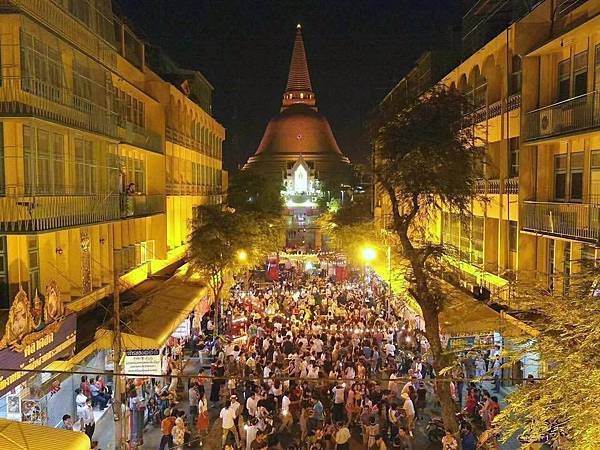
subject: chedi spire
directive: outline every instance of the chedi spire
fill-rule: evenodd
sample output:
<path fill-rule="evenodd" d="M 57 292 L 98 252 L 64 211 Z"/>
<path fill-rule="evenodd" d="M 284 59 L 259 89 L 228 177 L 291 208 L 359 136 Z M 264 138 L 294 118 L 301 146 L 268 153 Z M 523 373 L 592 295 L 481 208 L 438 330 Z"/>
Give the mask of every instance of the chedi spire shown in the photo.
<path fill-rule="evenodd" d="M 294 104 L 304 104 L 312 107 L 316 110 L 316 100 L 315 95 L 312 89 L 305 50 L 301 30 L 301 25 L 298 23 L 294 46 L 291 59 L 288 79 L 286 89 L 283 95 L 282 110 Z"/>

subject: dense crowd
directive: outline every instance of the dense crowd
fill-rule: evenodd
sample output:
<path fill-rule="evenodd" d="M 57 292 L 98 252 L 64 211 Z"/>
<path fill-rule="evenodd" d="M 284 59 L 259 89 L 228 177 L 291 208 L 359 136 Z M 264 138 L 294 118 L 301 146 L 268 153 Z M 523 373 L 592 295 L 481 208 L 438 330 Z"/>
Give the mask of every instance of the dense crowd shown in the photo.
<path fill-rule="evenodd" d="M 189 417 L 172 406 L 176 404 L 177 364 L 181 350 L 172 350 L 170 369 L 163 386 L 157 388 L 163 392 L 163 441 L 160 448 L 184 448 L 187 419 L 202 437 L 209 429 L 208 409 L 217 408 L 222 424 L 222 448 L 271 449 L 349 449 L 351 441 L 369 449 L 412 449 L 415 444 L 415 424 L 424 418 L 424 411 L 434 398 L 431 381 L 435 374 L 430 361 L 422 356 L 427 354 L 427 343 L 415 330 L 415 320 L 394 306 L 388 318 L 385 312 L 385 287 L 374 278 L 363 278 L 337 283 L 323 277 L 304 274 L 270 284 L 237 285 L 232 291 L 232 298 L 222 316 L 228 318 L 220 325 L 238 339 L 217 338 L 205 343 L 200 337 L 214 332 L 213 312 L 206 315 L 190 343 L 192 351 L 207 350 L 215 360 L 211 367 L 210 392 L 206 395 L 203 374 L 188 385 Z M 439 439 L 445 449 L 453 449 L 461 438 L 464 449 L 476 448 L 473 419 L 483 419 L 480 428 L 490 427 L 498 402 L 476 384 L 467 387 L 460 437 L 445 432 L 439 421 Z M 462 386 L 452 385 L 457 402 L 462 401 Z"/>

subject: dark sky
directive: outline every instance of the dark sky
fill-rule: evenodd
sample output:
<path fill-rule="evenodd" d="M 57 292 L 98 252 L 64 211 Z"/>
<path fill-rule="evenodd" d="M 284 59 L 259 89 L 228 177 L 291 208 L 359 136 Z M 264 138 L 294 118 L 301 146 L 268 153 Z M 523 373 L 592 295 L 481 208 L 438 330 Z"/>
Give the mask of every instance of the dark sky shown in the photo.
<path fill-rule="evenodd" d="M 448 37 L 443 31 L 453 22 L 459 11 L 459 0 L 213 0 L 117 0 L 124 14 L 143 34 L 146 40 L 165 49 L 170 56 L 183 67 L 200 70 L 214 86 L 214 115 L 227 129 L 224 159 L 229 169 L 241 163 L 255 151 L 269 118 L 278 112 L 287 77 L 296 24 L 301 22 L 313 88 L 316 92 L 319 110 L 328 118 L 341 149 L 354 161 L 366 160 L 369 150 L 364 134 L 364 124 L 367 114 L 406 72 L 422 52 Z"/>

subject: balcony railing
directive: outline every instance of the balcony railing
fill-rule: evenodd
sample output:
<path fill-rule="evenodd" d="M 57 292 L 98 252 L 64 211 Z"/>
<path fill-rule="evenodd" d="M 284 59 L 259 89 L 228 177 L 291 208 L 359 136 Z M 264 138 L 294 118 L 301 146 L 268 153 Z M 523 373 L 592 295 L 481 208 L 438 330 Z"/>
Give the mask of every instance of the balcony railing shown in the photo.
<path fill-rule="evenodd" d="M 163 213 L 166 211 L 165 195 L 159 194 L 147 195 L 138 194 L 128 195 L 121 197 L 122 217 L 140 217 Z"/>
<path fill-rule="evenodd" d="M 200 151 L 202 153 L 215 158 L 220 158 L 216 151 L 211 151 L 210 147 L 193 138 L 189 135 L 182 133 L 170 127 L 166 127 L 166 139 L 177 144 Z"/>
<path fill-rule="evenodd" d="M 165 197 L 161 195 L 145 195 L 121 196 L 117 194 L 92 194 L 88 195 L 26 196 L 10 196 L 0 197 L 0 233 L 25 233 L 38 232 L 82 226 L 98 223 L 113 221 L 130 217 L 141 217 L 165 212 Z"/>
<path fill-rule="evenodd" d="M 117 56 L 115 48 L 54 2 L 50 0 L 0 0 L 0 8 L 12 10 L 21 11 L 60 35 L 70 42 L 73 46 L 85 52 L 90 56 L 100 62 L 112 68 L 116 67 L 116 60 Z"/>
<path fill-rule="evenodd" d="M 505 112 L 519 108 L 521 103 L 521 94 L 514 94 L 503 100 L 499 100 L 489 105 L 481 107 L 465 117 L 465 126 L 471 126 L 485 121 L 498 116 Z"/>
<path fill-rule="evenodd" d="M 121 215 L 118 196 L 103 194 L 94 195 L 78 195 L 44 196 L 32 197 L 16 196 L 0 197 L 0 231 L 7 233 L 24 233 L 74 227 L 120 219 Z"/>
<path fill-rule="evenodd" d="M 51 85 L 38 79 L 28 78 L 4 78 L 0 86 L 0 115 L 9 116 L 32 116 L 39 117 L 89 131 L 100 133 L 112 137 L 117 137 L 116 120 L 116 115 L 108 110 L 76 95 L 72 91 Z"/>
<path fill-rule="evenodd" d="M 588 203 L 583 204 L 577 203 L 542 202 L 524 202 L 522 229 L 527 231 L 593 243 L 597 243 L 600 238 L 600 204 Z"/>
<path fill-rule="evenodd" d="M 163 149 L 162 138 L 160 134 L 151 131 L 138 126 L 130 122 L 126 122 L 124 128 L 119 129 L 119 133 L 121 141 L 142 148 L 163 154 L 164 153 Z"/>
<path fill-rule="evenodd" d="M 517 177 L 500 180 L 498 179 L 478 180 L 476 186 L 476 193 L 480 195 L 487 195 L 508 194 L 518 194 L 519 190 L 519 181 Z M 502 191 L 500 188 L 502 185 Z"/>
<path fill-rule="evenodd" d="M 194 195 L 199 196 L 218 195 L 222 195 L 222 186 L 195 185 L 191 184 L 181 183 L 168 183 L 166 187 L 166 191 L 167 195 L 174 196 Z"/>
<path fill-rule="evenodd" d="M 554 137 L 562 135 L 591 130 L 600 127 L 600 92 L 596 91 L 585 94 L 538 109 L 527 113 L 525 127 L 525 141 L 531 141 Z"/>

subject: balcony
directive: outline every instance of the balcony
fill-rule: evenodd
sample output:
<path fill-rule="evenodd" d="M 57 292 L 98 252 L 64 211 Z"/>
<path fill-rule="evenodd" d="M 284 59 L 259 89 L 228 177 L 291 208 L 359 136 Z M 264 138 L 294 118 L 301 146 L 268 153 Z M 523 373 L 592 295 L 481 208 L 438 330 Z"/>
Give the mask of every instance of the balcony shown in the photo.
<path fill-rule="evenodd" d="M 477 181 L 475 189 L 477 195 L 483 195 L 513 194 L 519 194 L 519 180 L 517 176 L 513 178 L 501 179 L 487 179 L 489 180 L 482 179 Z"/>
<path fill-rule="evenodd" d="M 521 104 L 521 94 L 514 94 L 503 100 L 499 100 L 489 105 L 481 107 L 470 114 L 465 116 L 465 126 L 472 126 L 485 121 L 501 115 L 502 114 L 519 108 Z"/>
<path fill-rule="evenodd" d="M 115 68 L 117 55 L 114 44 L 110 44 L 95 33 L 82 23 L 52 1 L 48 0 L 0 0 L 0 8 L 4 10 L 22 12 L 45 26 L 49 29 L 59 34 L 73 45 L 101 63 L 111 68 Z"/>
<path fill-rule="evenodd" d="M 556 103 L 527 113 L 525 124 L 525 141 L 533 141 L 546 139 L 589 131 L 600 127 L 600 92 L 596 91 Z"/>
<path fill-rule="evenodd" d="M 600 203 L 571 203 L 549 202 L 533 202 L 529 201 L 524 203 L 522 229 L 529 232 L 597 244 L 600 239 Z"/>
<path fill-rule="evenodd" d="M 131 122 L 126 122 L 123 128 L 119 127 L 119 137 L 121 141 L 131 145 L 149 150 L 157 153 L 164 154 L 161 135 L 141 127 Z"/>
<path fill-rule="evenodd" d="M 161 195 L 137 195 L 124 197 L 114 194 L 91 194 L 86 195 L 28 196 L 19 196 L 15 195 L 0 197 L 0 233 L 16 234 L 41 232 L 82 226 L 118 220 L 130 217 L 142 217 L 165 212 L 165 197 Z"/>
<path fill-rule="evenodd" d="M 136 217 L 141 217 L 164 213 L 166 211 L 165 196 L 161 194 L 146 195 L 140 194 L 135 194 L 121 197 L 121 218 Z"/>
<path fill-rule="evenodd" d="M 212 152 L 209 146 L 204 144 L 188 135 L 178 131 L 170 127 L 166 127 L 166 139 L 176 144 L 189 148 L 194 149 L 206 155 L 217 158 L 216 152 Z"/>
<path fill-rule="evenodd" d="M 4 78 L 0 87 L 0 116 L 31 116 L 57 122 L 69 126 L 117 138 L 116 115 L 108 110 L 83 98 L 76 95 L 70 90 L 58 87 L 34 78 Z"/>
<path fill-rule="evenodd" d="M 83 195 L 38 196 L 34 197 L 24 196 L 14 196 L 0 197 L 0 232 L 7 233 L 20 233 L 39 232 L 58 229 L 82 226 L 97 223 L 105 222 L 119 219 L 121 215 L 118 196 L 103 194 Z"/>

